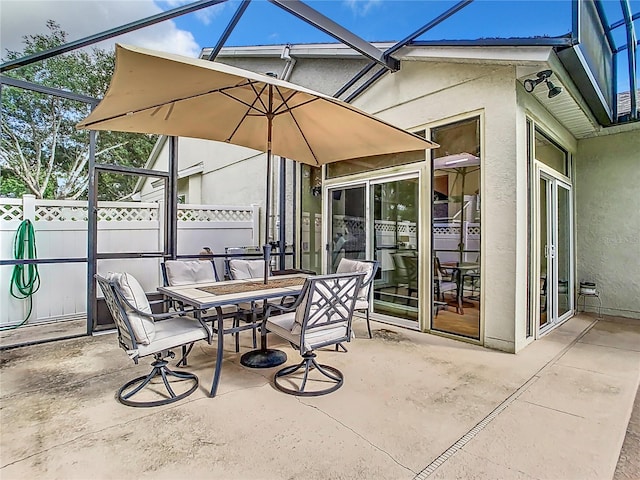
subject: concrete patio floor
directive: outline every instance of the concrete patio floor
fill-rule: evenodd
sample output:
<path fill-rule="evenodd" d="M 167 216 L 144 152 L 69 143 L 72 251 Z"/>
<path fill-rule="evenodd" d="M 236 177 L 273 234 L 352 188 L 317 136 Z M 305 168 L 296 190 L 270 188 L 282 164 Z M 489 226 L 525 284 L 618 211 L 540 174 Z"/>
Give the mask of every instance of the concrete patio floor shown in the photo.
<path fill-rule="evenodd" d="M 1 480 L 18 479 L 188 478 L 271 479 L 412 479 L 612 479 L 640 380 L 640 322 L 609 317 L 601 321 L 582 313 L 514 356 L 432 335 L 374 323 L 374 339 L 367 339 L 363 321 L 355 321 L 356 339 L 347 346 L 349 353 L 321 350 L 319 361 L 337 367 L 345 374 L 345 385 L 330 396 L 300 399 L 275 390 L 271 382 L 274 370 L 252 370 L 242 367 L 228 340 L 218 396 L 209 399 L 216 347 L 200 342 L 189 357 L 189 368 L 201 378 L 199 391 L 174 405 L 144 409 L 123 406 L 114 399 L 115 390 L 126 381 L 149 371 L 147 358 L 136 367 L 118 346 L 112 333 L 1 351 L 0 470 Z M 300 357 L 286 345 L 273 344 L 286 351 L 292 364 Z M 249 348 L 250 335 L 244 333 L 241 353 Z"/>

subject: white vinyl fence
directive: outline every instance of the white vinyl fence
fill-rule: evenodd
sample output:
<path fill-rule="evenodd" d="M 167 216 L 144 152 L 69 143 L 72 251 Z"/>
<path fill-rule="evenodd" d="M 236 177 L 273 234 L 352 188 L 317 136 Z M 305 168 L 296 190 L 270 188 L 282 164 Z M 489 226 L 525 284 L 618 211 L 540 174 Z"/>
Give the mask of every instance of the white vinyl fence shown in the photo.
<path fill-rule="evenodd" d="M 67 258 L 84 258 L 88 257 L 87 228 L 87 201 L 37 200 L 33 195 L 25 195 L 22 199 L 0 198 L 0 260 L 13 260 L 13 245 L 16 232 L 22 220 L 30 219 L 34 226 L 38 258 L 45 259 Z M 204 245 L 210 247 L 214 253 L 224 253 L 224 247 L 258 244 L 259 211 L 257 206 L 178 205 L 178 255 L 198 254 Z M 132 252 L 162 252 L 164 239 L 162 205 L 157 203 L 123 202 L 98 202 L 98 253 Z M 32 323 L 73 317 L 86 314 L 86 263 L 43 264 L 38 267 L 41 280 L 41 287 L 33 297 L 33 312 L 28 322 Z M 146 259 L 98 260 L 98 274 L 110 271 L 127 271 L 135 275 L 147 292 L 154 292 L 162 281 L 158 258 Z M 27 311 L 27 301 L 13 298 L 10 293 L 13 266 L 0 266 L 0 325 L 14 324 L 22 321 Z M 222 260 L 217 267 L 222 272 Z"/>

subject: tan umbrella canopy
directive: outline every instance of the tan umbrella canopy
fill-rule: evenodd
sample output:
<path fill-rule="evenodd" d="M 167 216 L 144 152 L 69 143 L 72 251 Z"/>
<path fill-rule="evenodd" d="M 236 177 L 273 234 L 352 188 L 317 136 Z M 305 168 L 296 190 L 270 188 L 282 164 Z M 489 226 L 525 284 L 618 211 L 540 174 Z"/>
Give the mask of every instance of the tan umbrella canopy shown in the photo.
<path fill-rule="evenodd" d="M 318 165 L 348 159 L 400 152 L 433 148 L 435 144 L 383 121 L 339 100 L 281 80 L 219 63 L 117 44 L 115 73 L 105 97 L 89 116 L 78 124 L 78 128 L 160 134 L 222 141 L 272 153 L 311 165 Z M 271 149 L 267 142 L 272 133 Z"/>
<path fill-rule="evenodd" d="M 129 46 L 117 45 L 115 71 L 105 97 L 87 118 L 76 126 L 81 129 L 135 132 L 216 140 L 267 152 L 267 179 L 270 175 L 272 153 L 297 161 L 316 166 L 337 161 L 385 154 L 434 148 L 438 145 L 381 120 L 339 100 L 273 77 L 214 62 Z M 271 183 L 267 181 L 265 217 L 267 239 Z"/>

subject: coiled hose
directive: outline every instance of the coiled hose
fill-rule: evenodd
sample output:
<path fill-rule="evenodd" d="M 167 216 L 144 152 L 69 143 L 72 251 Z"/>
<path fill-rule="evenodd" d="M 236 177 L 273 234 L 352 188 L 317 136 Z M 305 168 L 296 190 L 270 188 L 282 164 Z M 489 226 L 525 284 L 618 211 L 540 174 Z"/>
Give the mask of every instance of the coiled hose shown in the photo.
<path fill-rule="evenodd" d="M 17 299 L 28 299 L 29 305 L 27 314 L 23 321 L 16 325 L 2 327 L 0 330 L 6 330 L 19 327 L 25 324 L 29 318 L 32 312 L 33 302 L 32 296 L 40 288 L 40 279 L 37 264 L 16 264 L 13 269 L 10 287 L 10 292 L 11 296 Z M 13 244 L 14 260 L 35 259 L 37 258 L 34 227 L 30 220 L 24 220 L 17 229 Z"/>

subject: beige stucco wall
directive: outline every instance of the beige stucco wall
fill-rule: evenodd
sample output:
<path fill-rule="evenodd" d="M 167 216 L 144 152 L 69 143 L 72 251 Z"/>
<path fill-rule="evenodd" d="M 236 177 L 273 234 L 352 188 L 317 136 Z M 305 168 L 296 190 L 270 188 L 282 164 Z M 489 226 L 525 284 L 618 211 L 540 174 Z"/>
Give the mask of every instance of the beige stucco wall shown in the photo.
<path fill-rule="evenodd" d="M 384 77 L 353 104 L 404 128 L 413 129 L 457 120 L 462 113 L 481 114 L 482 160 L 482 285 L 492 286 L 483 290 L 483 341 L 486 346 L 512 352 L 523 342 L 516 335 L 516 323 L 526 323 L 526 302 L 515 301 L 526 297 L 526 265 L 518 261 L 518 252 L 526 252 L 526 213 L 526 195 L 518 194 L 516 186 L 526 186 L 526 166 L 517 165 L 516 125 L 517 117 L 515 67 L 484 65 L 417 62 L 404 62 L 400 71 Z M 423 209 L 424 215 L 428 215 L 429 207 Z"/>
<path fill-rule="evenodd" d="M 634 131 L 613 135 L 582 140 L 578 142 L 575 189 L 576 195 L 577 281 L 594 281 L 602 295 L 603 313 L 640 319 L 640 128 Z"/>

